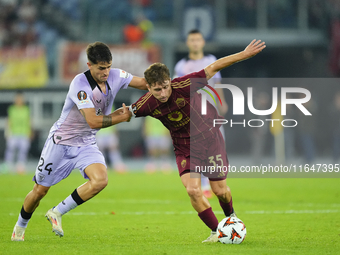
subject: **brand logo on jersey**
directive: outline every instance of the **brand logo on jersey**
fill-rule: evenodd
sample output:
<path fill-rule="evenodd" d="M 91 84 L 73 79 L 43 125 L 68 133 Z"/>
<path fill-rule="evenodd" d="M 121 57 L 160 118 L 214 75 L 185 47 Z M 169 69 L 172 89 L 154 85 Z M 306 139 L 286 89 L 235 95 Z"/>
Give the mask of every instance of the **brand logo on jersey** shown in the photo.
<path fill-rule="evenodd" d="M 184 107 L 185 105 L 185 99 L 183 98 L 178 98 L 176 101 L 177 106 L 180 108 Z"/>
<path fill-rule="evenodd" d="M 179 121 L 183 118 L 183 114 L 179 111 L 176 111 L 172 112 L 168 114 L 168 118 L 169 120 L 178 122 Z"/>
<path fill-rule="evenodd" d="M 162 113 L 161 112 L 159 109 L 158 109 L 157 109 L 151 114 L 154 116 Z"/>
<path fill-rule="evenodd" d="M 100 104 L 102 100 L 101 99 L 99 100 L 94 100 L 98 103 L 96 104 Z"/>
<path fill-rule="evenodd" d="M 182 160 L 181 165 L 183 169 L 186 165 L 186 160 L 184 160 L 186 159 Z"/>
<path fill-rule="evenodd" d="M 98 108 L 96 112 L 96 114 L 97 116 L 102 115 L 102 109 L 100 108 Z"/>
<path fill-rule="evenodd" d="M 77 95 L 78 99 L 81 101 L 85 100 L 86 98 L 87 100 L 87 95 L 85 91 L 79 91 Z"/>

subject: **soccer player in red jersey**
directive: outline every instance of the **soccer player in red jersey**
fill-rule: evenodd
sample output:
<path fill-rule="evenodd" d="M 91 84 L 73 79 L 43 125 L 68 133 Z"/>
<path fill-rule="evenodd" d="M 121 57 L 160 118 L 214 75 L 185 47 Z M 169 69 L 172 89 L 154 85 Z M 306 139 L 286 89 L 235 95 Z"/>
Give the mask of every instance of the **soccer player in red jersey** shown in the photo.
<path fill-rule="evenodd" d="M 201 181 L 200 174 L 204 171 L 202 166 L 215 166 L 219 164 L 220 167 L 229 165 L 222 135 L 218 125 L 213 126 L 213 119 L 221 119 L 214 106 L 207 102 L 207 115 L 201 115 L 201 106 L 202 100 L 201 96 L 197 91 L 208 83 L 208 80 L 216 74 L 220 70 L 238 62 L 245 60 L 254 56 L 260 52 L 266 47 L 265 43 L 260 40 L 253 40 L 244 50 L 238 53 L 219 59 L 200 71 L 196 72 L 171 80 L 169 70 L 164 64 L 158 63 L 152 64 L 144 73 L 149 92 L 143 96 L 135 103 L 130 106 L 130 110 L 136 117 L 149 116 L 159 119 L 170 132 L 175 150 L 176 160 L 181 180 L 190 198 L 192 205 L 197 212 L 200 218 L 211 230 L 211 234 L 204 242 L 218 242 L 218 237 L 216 231 L 218 225 L 218 221 L 208 201 L 204 196 L 201 189 Z M 226 173 L 222 171 L 205 174 L 209 177 L 211 187 L 214 194 L 218 197 L 220 205 L 226 216 L 230 216 L 234 213 L 230 188 L 226 185 Z"/>
<path fill-rule="evenodd" d="M 174 72 L 174 78 L 183 76 L 190 73 L 199 71 L 217 60 L 215 56 L 211 54 L 205 54 L 204 52 L 205 40 L 201 32 L 196 29 L 192 29 L 194 30 L 189 31 L 187 35 L 186 45 L 187 45 L 189 51 L 187 57 L 183 58 L 175 65 Z M 224 94 L 222 88 L 217 88 L 215 89 L 219 96 L 222 104 L 217 104 L 217 109 L 220 115 L 224 116 L 228 110 L 228 106 L 225 100 Z M 201 187 L 204 194 L 206 198 L 212 198 L 212 194 L 209 179 L 203 175 L 201 175 Z M 220 83 L 222 78 L 220 72 L 217 72 L 209 81 L 209 85 L 213 87 L 216 84 Z M 217 100 L 216 94 L 214 97 L 206 96 L 209 102 L 214 105 L 214 100 Z M 220 128 L 223 138 L 225 133 L 223 126 L 221 126 Z"/>

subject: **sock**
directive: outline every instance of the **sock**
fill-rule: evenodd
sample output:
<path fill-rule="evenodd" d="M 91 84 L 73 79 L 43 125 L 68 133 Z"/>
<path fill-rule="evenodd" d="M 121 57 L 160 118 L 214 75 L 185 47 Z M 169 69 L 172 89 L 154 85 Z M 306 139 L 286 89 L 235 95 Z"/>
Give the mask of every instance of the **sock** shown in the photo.
<path fill-rule="evenodd" d="M 209 207 L 209 208 L 199 213 L 198 214 L 198 215 L 203 222 L 213 231 L 215 232 L 217 228 L 218 224 L 218 221 L 214 213 L 213 212 L 211 207 Z"/>
<path fill-rule="evenodd" d="M 22 208 L 18 218 L 17 225 L 21 227 L 26 228 L 29 221 L 32 215 L 32 213 L 28 213 L 25 211 L 23 205 Z"/>
<path fill-rule="evenodd" d="M 234 212 L 233 208 L 232 197 L 229 203 L 225 203 L 220 200 L 219 201 L 220 205 L 223 210 L 226 217 L 227 217 Z"/>
<path fill-rule="evenodd" d="M 69 211 L 75 208 L 79 205 L 85 202 L 80 197 L 77 191 L 77 189 L 75 189 L 73 193 L 70 195 L 64 200 L 57 205 L 56 209 L 63 215 Z"/>

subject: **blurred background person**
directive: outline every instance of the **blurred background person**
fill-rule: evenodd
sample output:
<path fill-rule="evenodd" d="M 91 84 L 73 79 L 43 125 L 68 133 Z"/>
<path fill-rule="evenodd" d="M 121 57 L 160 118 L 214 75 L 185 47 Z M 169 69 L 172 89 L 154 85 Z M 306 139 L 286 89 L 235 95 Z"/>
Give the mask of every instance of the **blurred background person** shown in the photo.
<path fill-rule="evenodd" d="M 215 56 L 211 54 L 204 54 L 203 49 L 205 45 L 205 41 L 201 32 L 197 29 L 194 29 L 188 32 L 186 43 L 189 51 L 188 56 L 182 59 L 175 65 L 174 72 L 174 77 L 180 77 L 193 72 L 197 72 L 203 69 L 213 62 L 217 60 Z M 214 101 L 208 94 L 207 99 L 212 105 L 216 107 L 217 102 L 217 109 L 220 115 L 222 116 L 226 114 L 228 110 L 228 106 L 225 100 L 224 93 L 222 89 L 216 87 L 216 90 L 219 95 L 221 99 L 222 104 L 221 105 L 216 95 L 213 93 L 216 103 Z M 203 193 L 207 198 L 211 198 L 212 196 L 211 188 L 209 183 L 209 179 L 201 174 L 201 184 Z M 221 82 L 221 75 L 219 71 L 213 78 L 209 80 L 209 85 L 213 87 L 216 84 Z M 225 139 L 225 132 L 222 124 L 220 130 L 224 139 Z M 200 93 L 205 93 L 204 91 L 200 90 Z"/>
<path fill-rule="evenodd" d="M 15 165 L 15 170 L 20 174 L 24 173 L 26 169 L 25 167 L 30 146 L 30 141 L 32 136 L 31 123 L 30 111 L 29 107 L 25 103 L 24 94 L 20 91 L 15 94 L 14 104 L 8 107 L 8 111 L 7 126 L 5 132 L 6 141 L 5 162 L 3 167 L 3 171 L 12 171 Z"/>
<path fill-rule="evenodd" d="M 299 137 L 303 159 L 305 164 L 312 164 L 315 159 L 316 155 L 316 151 L 315 138 L 317 131 L 317 123 L 318 119 L 316 115 L 317 105 L 314 99 L 312 97 L 308 102 L 304 103 L 304 107 L 313 115 L 311 116 L 306 116 L 300 111 L 298 111 L 297 118 L 298 125 L 297 125 Z"/>
<path fill-rule="evenodd" d="M 286 162 L 292 162 L 294 159 L 296 155 L 295 145 L 296 137 L 296 129 L 294 128 L 284 128 L 284 134 L 285 152 L 285 156 Z M 296 119 L 296 114 L 297 110 L 295 106 L 296 105 L 288 104 L 286 106 L 286 115 L 285 119 Z"/>
<path fill-rule="evenodd" d="M 172 170 L 172 167 L 170 163 L 170 152 L 172 145 L 170 134 L 168 130 L 163 126 L 162 122 L 157 119 L 148 116 L 145 119 L 143 131 L 144 139 L 147 152 L 148 161 L 144 168 L 147 173 L 152 173 L 159 169 L 166 173 Z"/>
<path fill-rule="evenodd" d="M 340 91 L 338 91 L 335 95 L 329 112 L 330 114 L 329 118 L 332 120 L 331 125 L 331 129 L 332 135 L 331 133 L 332 150 L 333 162 L 337 164 L 340 156 Z"/>
<path fill-rule="evenodd" d="M 263 158 L 265 154 L 265 147 L 267 140 L 267 136 L 269 132 L 268 122 L 265 120 L 269 117 L 264 115 L 260 115 L 255 118 L 262 121 L 263 121 L 264 125 L 260 127 L 251 127 L 249 132 L 251 145 L 251 152 L 252 160 L 254 165 L 259 165 L 263 163 Z M 254 93 L 253 101 L 254 105 L 253 105 L 255 109 L 260 110 L 266 110 L 270 108 L 269 94 L 263 91 L 258 93 Z M 253 125 L 260 125 L 259 121 L 258 123 L 253 123 Z M 249 119 L 253 119 L 250 116 Z"/>

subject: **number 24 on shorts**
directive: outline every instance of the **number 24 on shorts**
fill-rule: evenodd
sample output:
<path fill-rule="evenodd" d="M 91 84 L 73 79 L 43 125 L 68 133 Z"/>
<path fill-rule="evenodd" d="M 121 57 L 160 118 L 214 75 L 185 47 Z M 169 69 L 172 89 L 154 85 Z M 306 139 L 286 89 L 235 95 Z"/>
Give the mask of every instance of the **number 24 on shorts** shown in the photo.
<path fill-rule="evenodd" d="M 41 157 L 40 160 L 41 163 L 39 164 L 37 169 L 41 172 L 43 171 L 42 167 L 44 166 L 45 161 L 43 157 Z M 52 171 L 52 167 L 51 169 L 52 163 L 49 163 L 45 166 L 44 170 L 48 171 L 48 174 L 49 176 Z"/>

